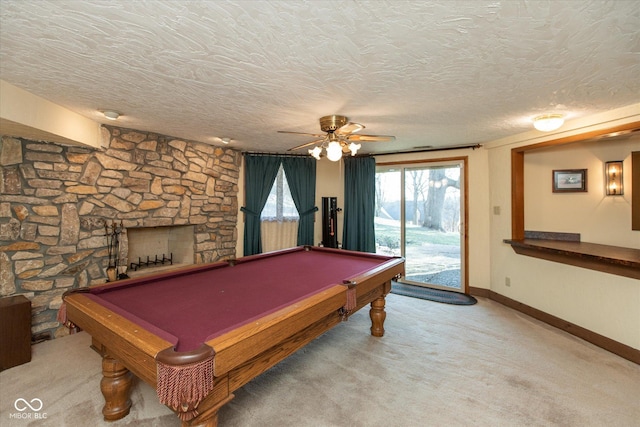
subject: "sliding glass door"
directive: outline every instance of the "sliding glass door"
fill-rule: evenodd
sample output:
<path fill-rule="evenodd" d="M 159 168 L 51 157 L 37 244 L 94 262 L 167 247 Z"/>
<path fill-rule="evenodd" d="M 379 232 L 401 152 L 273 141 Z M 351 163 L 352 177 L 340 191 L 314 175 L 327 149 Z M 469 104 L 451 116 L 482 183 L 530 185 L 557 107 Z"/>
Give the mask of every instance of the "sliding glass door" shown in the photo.
<path fill-rule="evenodd" d="M 406 261 L 406 275 L 404 281 L 414 284 L 465 292 L 464 273 L 464 160 L 455 161 L 422 163 L 418 164 L 385 164 L 377 166 L 376 181 L 376 205 L 375 228 L 377 253 L 405 256 Z"/>

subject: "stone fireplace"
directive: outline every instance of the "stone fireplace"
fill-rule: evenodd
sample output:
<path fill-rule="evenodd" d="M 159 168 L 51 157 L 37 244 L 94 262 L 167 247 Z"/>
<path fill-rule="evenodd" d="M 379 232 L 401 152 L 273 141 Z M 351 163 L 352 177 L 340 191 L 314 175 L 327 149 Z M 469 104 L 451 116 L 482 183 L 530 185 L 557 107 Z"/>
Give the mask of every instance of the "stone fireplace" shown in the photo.
<path fill-rule="evenodd" d="M 0 145 L 0 296 L 24 295 L 32 302 L 32 335 L 65 335 L 66 329 L 57 322 L 56 316 L 64 292 L 70 289 L 105 283 L 110 262 L 106 225 L 117 224 L 124 230 L 120 238 L 120 265 L 129 267 L 133 260 L 173 255 L 173 265 L 212 262 L 235 256 L 238 207 L 237 196 L 241 154 L 231 148 L 181 140 L 166 136 L 103 125 L 101 149 L 66 145 L 1 136 Z M 143 274 L 150 272 L 145 266 L 137 271 Z"/>

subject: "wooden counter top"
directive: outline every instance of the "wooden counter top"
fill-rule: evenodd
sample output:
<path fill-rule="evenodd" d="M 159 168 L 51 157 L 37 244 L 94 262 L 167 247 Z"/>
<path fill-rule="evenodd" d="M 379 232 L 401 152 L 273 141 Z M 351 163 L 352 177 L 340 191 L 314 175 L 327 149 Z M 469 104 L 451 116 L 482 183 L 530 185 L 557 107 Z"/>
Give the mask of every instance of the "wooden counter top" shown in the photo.
<path fill-rule="evenodd" d="M 519 254 L 590 269 L 632 278 L 640 279 L 640 249 L 636 249 L 591 243 L 559 240 L 533 239 L 525 239 L 519 240 L 505 239 L 504 242 L 510 244 L 515 252 Z"/>

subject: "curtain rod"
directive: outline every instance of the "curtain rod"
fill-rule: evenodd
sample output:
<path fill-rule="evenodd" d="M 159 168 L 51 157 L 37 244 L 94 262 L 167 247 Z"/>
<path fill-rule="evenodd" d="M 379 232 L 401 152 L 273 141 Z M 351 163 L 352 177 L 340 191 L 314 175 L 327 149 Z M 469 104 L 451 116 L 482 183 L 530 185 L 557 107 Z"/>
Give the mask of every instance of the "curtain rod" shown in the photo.
<path fill-rule="evenodd" d="M 389 155 L 400 154 L 421 153 L 426 152 L 445 151 L 461 149 L 468 149 L 470 148 L 474 150 L 483 146 L 480 144 L 471 144 L 469 145 L 461 145 L 445 147 L 440 147 L 417 149 L 413 149 L 389 152 L 373 153 L 365 153 L 354 156 L 357 157 L 372 157 Z M 306 154 L 287 154 L 263 152 L 245 151 L 241 153 L 244 155 L 271 156 L 284 157 L 310 157 Z"/>
<path fill-rule="evenodd" d="M 245 151 L 241 153 L 243 154 L 241 155 L 249 155 L 264 156 L 285 157 L 309 157 L 309 155 L 303 154 L 287 154 L 277 153 L 261 152 Z"/>
<path fill-rule="evenodd" d="M 418 153 L 427 152 L 440 151 L 444 151 L 460 149 L 466 149 L 470 148 L 474 150 L 483 146 L 479 144 L 473 144 L 471 145 L 462 145 L 446 147 L 439 147 L 419 149 L 411 149 L 407 150 L 390 152 L 374 153 L 370 154 L 373 156 L 378 156 L 398 154 Z"/>

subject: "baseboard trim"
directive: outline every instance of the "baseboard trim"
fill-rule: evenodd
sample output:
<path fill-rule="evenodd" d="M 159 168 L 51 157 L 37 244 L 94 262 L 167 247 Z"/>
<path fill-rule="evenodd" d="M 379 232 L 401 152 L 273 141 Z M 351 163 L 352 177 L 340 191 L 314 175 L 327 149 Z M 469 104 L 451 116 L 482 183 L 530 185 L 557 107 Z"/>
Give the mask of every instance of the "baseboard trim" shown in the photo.
<path fill-rule="evenodd" d="M 573 335 L 628 360 L 640 365 L 640 350 L 631 347 L 557 317 L 497 293 L 489 289 L 469 287 L 469 293 L 474 296 L 485 297 L 529 316 Z"/>

